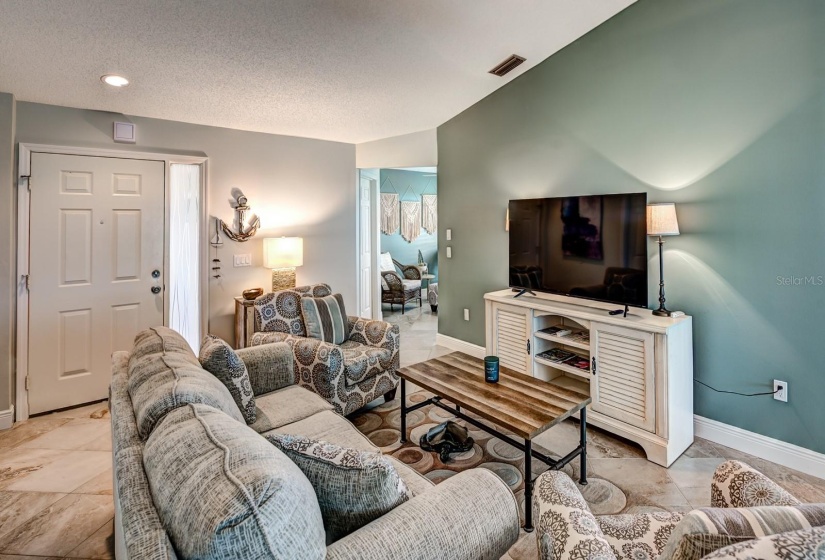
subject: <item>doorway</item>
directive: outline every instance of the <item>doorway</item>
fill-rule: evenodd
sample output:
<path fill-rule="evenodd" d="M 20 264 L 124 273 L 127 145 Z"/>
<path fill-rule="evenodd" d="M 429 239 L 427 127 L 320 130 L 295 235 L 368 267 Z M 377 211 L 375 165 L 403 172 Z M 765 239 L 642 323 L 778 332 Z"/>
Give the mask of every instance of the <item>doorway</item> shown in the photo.
<path fill-rule="evenodd" d="M 435 167 L 379 169 L 379 203 L 381 207 L 378 239 L 379 273 L 394 272 L 402 280 L 406 296 L 394 292 L 388 296 L 387 290 L 389 277 L 379 287 L 382 293 L 382 312 L 386 316 L 400 311 L 403 316 L 409 311 L 421 310 L 425 313 L 437 314 L 437 305 L 428 306 L 428 294 L 431 285 L 437 290 L 438 276 L 437 194 L 437 171 Z M 413 300 L 408 299 L 412 295 L 407 288 L 414 285 L 420 290 Z"/>
<path fill-rule="evenodd" d="M 196 342 L 206 325 L 205 293 L 206 269 L 201 240 L 205 238 L 205 159 L 129 152 L 20 144 L 18 204 L 18 269 L 21 279 L 18 294 L 16 421 L 22 421 L 31 415 L 105 399 L 111 378 L 111 352 L 131 349 L 135 334 L 146 327 L 160 325 L 189 326 L 190 337 Z M 190 254 L 188 261 L 169 264 L 173 252 Z"/>

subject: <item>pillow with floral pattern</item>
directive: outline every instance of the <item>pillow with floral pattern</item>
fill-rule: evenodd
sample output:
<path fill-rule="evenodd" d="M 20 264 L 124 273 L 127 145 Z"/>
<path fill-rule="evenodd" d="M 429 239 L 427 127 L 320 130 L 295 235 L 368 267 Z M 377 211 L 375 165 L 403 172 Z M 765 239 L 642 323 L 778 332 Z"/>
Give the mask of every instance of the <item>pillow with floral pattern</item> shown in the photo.
<path fill-rule="evenodd" d="M 303 472 L 313 486 L 317 495 L 327 535 L 327 544 L 334 542 L 387 513 L 413 496 L 392 464 L 380 453 L 346 448 L 330 443 L 292 435 L 272 434 L 265 437 L 287 455 Z"/>

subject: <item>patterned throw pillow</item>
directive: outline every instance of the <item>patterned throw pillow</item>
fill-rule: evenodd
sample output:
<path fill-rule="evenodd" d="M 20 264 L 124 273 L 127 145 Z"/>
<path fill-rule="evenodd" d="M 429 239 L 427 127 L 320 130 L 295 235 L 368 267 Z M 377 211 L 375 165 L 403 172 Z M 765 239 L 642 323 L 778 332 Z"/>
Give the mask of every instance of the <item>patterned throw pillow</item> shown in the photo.
<path fill-rule="evenodd" d="M 805 504 L 796 506 L 767 506 L 744 508 L 703 508 L 695 510 L 686 515 L 674 529 L 659 560 L 698 560 L 714 550 L 739 542 L 769 535 L 825 525 L 825 504 Z"/>
<path fill-rule="evenodd" d="M 303 317 L 307 332 L 307 336 L 338 345 L 349 339 L 349 325 L 342 295 L 336 294 L 331 296 L 321 297 L 302 297 L 300 303 Z"/>
<path fill-rule="evenodd" d="M 766 536 L 725 547 L 707 556 L 707 560 L 748 560 L 768 558 L 782 560 L 820 560 L 825 558 L 825 527 L 816 527 L 809 529 L 782 533 L 775 535 Z"/>
<path fill-rule="evenodd" d="M 199 357 L 202 367 L 214 375 L 226 386 L 241 412 L 248 425 L 256 421 L 256 410 L 254 396 L 247 369 L 244 363 L 227 343 L 214 335 L 207 335 L 202 342 Z"/>
<path fill-rule="evenodd" d="M 392 464 L 379 453 L 354 450 L 325 442 L 312 440 L 298 436 L 274 434 L 265 437 L 295 462 L 314 487 L 321 510 L 327 537 L 327 543 L 330 544 L 389 512 L 413 496 Z"/>

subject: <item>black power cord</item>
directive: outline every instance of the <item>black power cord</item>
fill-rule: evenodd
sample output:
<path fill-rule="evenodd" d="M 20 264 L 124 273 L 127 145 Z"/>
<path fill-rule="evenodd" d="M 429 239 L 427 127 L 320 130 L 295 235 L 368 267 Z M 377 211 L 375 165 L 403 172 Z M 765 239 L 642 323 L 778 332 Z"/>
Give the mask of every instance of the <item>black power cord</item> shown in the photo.
<path fill-rule="evenodd" d="M 774 391 L 768 392 L 764 392 L 748 394 L 732 391 L 719 390 L 697 379 L 694 379 L 695 382 L 700 384 L 716 392 L 720 393 L 731 394 L 748 397 L 751 397 L 767 395 L 773 395 L 780 391 L 780 388 Z"/>

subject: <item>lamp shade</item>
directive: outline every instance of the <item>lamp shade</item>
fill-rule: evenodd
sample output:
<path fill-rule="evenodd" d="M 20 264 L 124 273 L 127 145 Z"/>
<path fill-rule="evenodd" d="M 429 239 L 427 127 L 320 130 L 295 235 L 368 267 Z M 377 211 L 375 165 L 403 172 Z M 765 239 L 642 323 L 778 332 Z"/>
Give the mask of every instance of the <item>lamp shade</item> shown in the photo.
<path fill-rule="evenodd" d="M 263 248 L 264 255 L 263 262 L 265 268 L 275 269 L 295 267 L 303 265 L 303 239 L 299 237 L 281 237 L 279 238 L 265 238 Z"/>
<path fill-rule="evenodd" d="M 649 204 L 647 207 L 647 234 L 653 236 L 671 236 L 680 234 L 674 203 L 660 203 L 656 204 Z"/>

